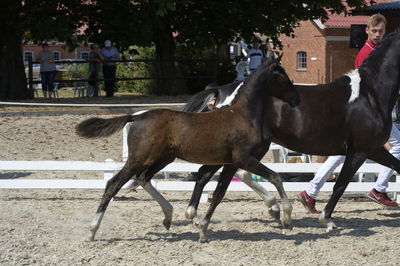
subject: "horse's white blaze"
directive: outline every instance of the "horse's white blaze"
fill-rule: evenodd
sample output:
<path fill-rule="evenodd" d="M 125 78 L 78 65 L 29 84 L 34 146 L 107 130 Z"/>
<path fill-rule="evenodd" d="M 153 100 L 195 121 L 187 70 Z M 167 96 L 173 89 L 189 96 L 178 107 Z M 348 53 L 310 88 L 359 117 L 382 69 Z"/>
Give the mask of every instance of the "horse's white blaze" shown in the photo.
<path fill-rule="evenodd" d="M 245 82 L 241 82 L 236 88 L 231 95 L 227 97 L 224 101 L 225 102 L 220 103 L 216 105 L 216 108 L 220 108 L 227 105 L 230 105 L 235 98 L 238 93 L 238 92 L 240 88 L 243 84 Z"/>
<path fill-rule="evenodd" d="M 346 74 L 350 79 L 351 94 L 348 102 L 351 103 L 357 98 L 359 97 L 360 84 L 361 78 L 359 74 L 358 69 L 356 69 Z"/>

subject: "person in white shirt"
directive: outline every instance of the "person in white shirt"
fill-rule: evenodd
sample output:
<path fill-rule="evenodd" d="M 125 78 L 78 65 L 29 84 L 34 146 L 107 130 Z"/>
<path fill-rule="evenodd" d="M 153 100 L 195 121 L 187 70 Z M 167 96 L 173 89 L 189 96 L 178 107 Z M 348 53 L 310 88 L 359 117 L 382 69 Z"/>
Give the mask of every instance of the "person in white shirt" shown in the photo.
<path fill-rule="evenodd" d="M 106 95 L 106 97 L 112 97 L 114 94 L 115 85 L 116 71 L 116 64 L 114 60 L 121 58 L 119 52 L 116 47 L 112 46 L 112 42 L 110 40 L 106 40 L 104 44 L 105 44 L 105 47 L 101 49 L 100 53 L 102 56 L 104 60 L 103 65 L 103 74 L 105 81 L 104 80 Z"/>

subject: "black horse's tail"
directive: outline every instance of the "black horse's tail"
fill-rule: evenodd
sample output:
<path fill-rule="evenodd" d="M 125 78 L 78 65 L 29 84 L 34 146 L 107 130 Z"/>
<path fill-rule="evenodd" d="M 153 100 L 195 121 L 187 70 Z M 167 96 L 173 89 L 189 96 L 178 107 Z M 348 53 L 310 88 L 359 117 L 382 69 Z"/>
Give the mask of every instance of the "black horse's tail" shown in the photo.
<path fill-rule="evenodd" d="M 189 112 L 201 112 L 207 105 L 207 104 L 213 96 L 217 96 L 218 94 L 218 89 L 214 88 L 209 88 L 211 89 L 204 90 L 197 93 L 190 98 L 189 99 L 187 103 L 183 108 L 182 111 Z"/>
<path fill-rule="evenodd" d="M 77 125 L 75 129 L 76 129 L 76 134 L 82 137 L 89 138 L 95 138 L 106 137 L 111 135 L 119 131 L 129 122 L 134 121 L 134 116 L 130 115 L 127 115 L 118 117 L 106 119 L 96 117 L 85 120 Z"/>

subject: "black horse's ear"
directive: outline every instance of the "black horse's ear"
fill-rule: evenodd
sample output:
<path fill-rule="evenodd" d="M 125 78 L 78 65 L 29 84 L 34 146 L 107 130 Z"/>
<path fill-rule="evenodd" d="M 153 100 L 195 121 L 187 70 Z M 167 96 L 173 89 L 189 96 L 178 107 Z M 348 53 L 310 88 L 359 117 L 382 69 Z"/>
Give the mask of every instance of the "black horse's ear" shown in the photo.
<path fill-rule="evenodd" d="M 283 55 L 283 53 L 281 53 L 277 58 L 273 60 L 271 65 L 272 69 L 275 69 L 280 63 L 281 59 Z"/>
<path fill-rule="evenodd" d="M 281 53 L 276 60 L 278 63 L 280 62 L 282 57 L 283 57 L 283 53 Z"/>

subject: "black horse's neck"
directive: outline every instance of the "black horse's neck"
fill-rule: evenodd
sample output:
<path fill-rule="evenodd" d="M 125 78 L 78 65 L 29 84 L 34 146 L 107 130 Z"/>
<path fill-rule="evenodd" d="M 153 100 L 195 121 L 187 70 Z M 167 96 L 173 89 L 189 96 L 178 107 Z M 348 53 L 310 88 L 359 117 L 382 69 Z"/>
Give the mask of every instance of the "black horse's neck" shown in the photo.
<path fill-rule="evenodd" d="M 368 83 L 372 85 L 368 88 L 374 95 L 386 116 L 390 114 L 395 104 L 400 88 L 400 32 L 396 31 L 386 36 L 383 40 L 370 55 L 359 68 L 361 80 L 365 79 L 369 81 L 362 84 Z"/>

